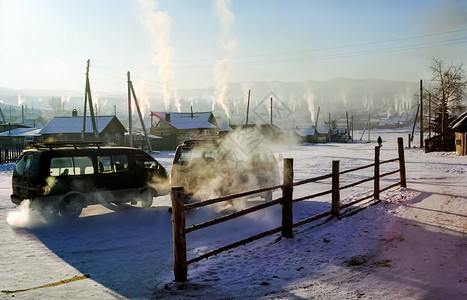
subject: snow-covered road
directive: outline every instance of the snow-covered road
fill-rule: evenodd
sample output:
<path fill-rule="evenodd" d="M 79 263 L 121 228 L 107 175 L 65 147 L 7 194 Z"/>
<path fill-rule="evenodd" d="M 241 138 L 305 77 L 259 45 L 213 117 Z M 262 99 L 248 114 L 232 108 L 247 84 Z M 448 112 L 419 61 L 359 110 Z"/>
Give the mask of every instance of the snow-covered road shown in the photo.
<path fill-rule="evenodd" d="M 467 239 L 467 159 L 453 154 L 425 154 L 419 149 L 406 149 L 408 188 L 390 190 L 381 194 L 383 201 L 352 216 L 339 220 L 335 219 L 320 226 L 310 224 L 296 228 L 294 239 L 277 240 L 277 236 L 272 236 L 189 266 L 189 283 L 180 290 L 170 284 L 172 279 L 172 237 L 170 215 L 167 211 L 171 201 L 168 196 L 160 197 L 149 211 L 137 206 L 89 206 L 77 221 L 65 222 L 59 217 L 44 218 L 33 211 L 28 224 L 22 223 L 25 212 L 20 212 L 9 200 L 11 189 L 11 171 L 0 171 L 0 290 L 15 293 L 0 293 L 0 297 L 7 299 L 69 298 L 94 299 L 146 298 L 251 299 L 339 299 L 348 298 L 381 299 L 407 298 L 414 299 L 456 299 L 467 298 Z M 357 143 L 353 144 L 304 145 L 281 148 L 276 151 L 294 159 L 295 181 L 330 172 L 332 159 L 340 159 L 342 170 L 368 164 L 373 161 L 375 144 Z M 281 213 L 277 207 L 258 214 L 187 235 L 188 257 L 193 256 L 258 232 L 278 226 Z M 407 136 L 406 132 L 380 131 L 384 141 L 381 151 L 381 160 L 397 157 L 396 136 Z M 329 209 L 328 199 L 321 201 L 306 201 L 295 209 L 295 220 Z M 197 210 L 187 215 L 187 225 L 212 217 L 216 212 L 212 210 Z M 161 153 L 156 156 L 169 171 L 173 153 Z M 322 188 L 322 182 L 301 190 L 297 189 L 296 194 L 315 192 Z M 10 226 L 5 219 L 15 213 L 17 227 Z M 394 182 L 398 176 L 384 179 L 382 186 Z M 351 198 L 353 194 L 342 194 L 343 203 Z M 354 179 L 364 176 L 364 172 L 355 175 Z"/>

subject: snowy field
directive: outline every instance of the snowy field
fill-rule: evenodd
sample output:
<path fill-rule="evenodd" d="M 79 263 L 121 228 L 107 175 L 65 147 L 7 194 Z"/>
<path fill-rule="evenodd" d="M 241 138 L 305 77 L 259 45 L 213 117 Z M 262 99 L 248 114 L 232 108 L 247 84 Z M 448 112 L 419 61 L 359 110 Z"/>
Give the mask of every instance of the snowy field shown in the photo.
<path fill-rule="evenodd" d="M 405 149 L 408 188 L 394 188 L 381 193 L 381 202 L 348 217 L 312 223 L 294 229 L 294 239 L 278 239 L 279 235 L 274 235 L 190 265 L 187 284 L 173 284 L 173 260 L 170 202 L 169 196 L 158 197 L 150 210 L 144 210 L 139 206 L 91 206 L 85 209 L 79 219 L 67 222 L 58 217 L 45 216 L 17 207 L 10 202 L 12 165 L 2 165 L 0 176 L 0 298 L 9 299 L 218 299 L 467 299 L 467 157 L 460 157 L 453 153 L 425 153 L 420 148 Z M 407 137 L 408 130 L 382 130 L 372 133 L 372 143 L 301 145 L 275 148 L 276 155 L 294 159 L 294 181 L 331 173 L 331 160 L 339 160 L 341 171 L 373 163 L 376 136 L 382 135 L 381 161 L 397 157 L 396 137 Z M 227 244 L 280 225 L 281 207 L 273 207 L 258 213 L 187 234 L 188 259 Z M 330 195 L 294 205 L 294 222 L 330 210 Z M 187 226 L 215 217 L 228 207 L 201 209 L 187 213 Z M 373 182 L 341 193 L 342 204 L 371 193 Z M 297 187 L 295 197 L 330 189 L 329 180 Z M 371 168 L 341 178 L 344 184 L 374 176 Z M 170 171 L 174 152 L 164 152 L 154 156 Z M 395 182 L 398 178 L 397 174 L 381 179 L 381 189 Z M 397 169 L 397 164 L 385 164 L 380 173 Z M 249 205 L 261 200 L 251 199 Z"/>

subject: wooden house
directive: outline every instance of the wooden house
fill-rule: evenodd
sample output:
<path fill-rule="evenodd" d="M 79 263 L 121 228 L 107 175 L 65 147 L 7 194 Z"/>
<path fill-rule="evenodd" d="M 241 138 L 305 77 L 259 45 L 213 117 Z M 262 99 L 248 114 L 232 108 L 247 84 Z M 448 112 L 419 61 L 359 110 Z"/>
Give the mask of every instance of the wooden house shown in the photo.
<path fill-rule="evenodd" d="M 50 141 L 48 140 L 59 141 L 70 140 L 77 141 L 82 140 L 83 118 L 82 116 L 70 116 L 66 117 L 55 117 L 46 124 L 39 132 L 42 136 L 44 141 Z M 86 117 L 86 126 L 84 136 L 86 140 L 93 140 L 91 141 L 99 140 L 106 144 L 125 145 L 125 139 L 124 137 L 126 130 L 116 116 L 96 116 L 95 119 L 97 130 L 99 137 L 98 139 L 94 136 L 91 119 L 90 117 Z"/>
<path fill-rule="evenodd" d="M 154 146 L 154 150 L 173 150 L 185 140 L 208 136 L 217 136 L 219 131 L 221 130 L 216 119 L 211 112 L 184 113 L 170 112 L 151 112 L 151 123 L 150 134 L 156 136 L 160 137 Z"/>
<path fill-rule="evenodd" d="M 26 146 L 30 142 L 34 142 L 41 141 L 42 138 L 39 132 L 42 129 L 34 128 L 24 128 L 20 127 L 20 128 L 11 129 L 0 133 L 0 147 L 12 147 L 10 146 L 22 147 Z"/>
<path fill-rule="evenodd" d="M 453 121 L 451 124 L 455 132 L 455 142 L 456 152 L 460 155 L 467 155 L 467 112 L 465 112 L 455 119 Z"/>

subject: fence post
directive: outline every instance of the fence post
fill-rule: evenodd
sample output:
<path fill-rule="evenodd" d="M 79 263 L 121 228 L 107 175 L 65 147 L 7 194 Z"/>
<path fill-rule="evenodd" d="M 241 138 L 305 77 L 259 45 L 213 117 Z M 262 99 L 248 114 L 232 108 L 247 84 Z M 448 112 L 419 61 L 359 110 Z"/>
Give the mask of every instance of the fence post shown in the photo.
<path fill-rule="evenodd" d="M 340 211 L 340 196 L 339 175 L 339 161 L 332 161 L 332 207 L 331 212 L 333 217 L 339 217 Z"/>
<path fill-rule="evenodd" d="M 186 247 L 185 224 L 184 192 L 183 187 L 172 187 L 171 191 L 172 209 L 172 226 L 173 236 L 174 258 L 174 269 L 173 267 L 176 282 L 182 282 L 187 281 L 187 264 Z"/>
<path fill-rule="evenodd" d="M 378 146 L 375 147 L 374 175 L 374 199 L 379 200 L 380 194 L 380 147 Z"/>
<path fill-rule="evenodd" d="M 282 226 L 281 224 L 282 232 L 282 236 L 286 238 L 293 238 L 293 203 L 292 199 L 293 195 L 293 158 L 285 158 L 284 161 L 283 179 L 282 198 Z"/>
<path fill-rule="evenodd" d="M 405 188 L 406 186 L 406 177 L 405 162 L 404 153 L 403 138 L 399 136 L 397 141 L 398 143 L 398 154 L 399 158 L 400 178 L 400 186 Z"/>

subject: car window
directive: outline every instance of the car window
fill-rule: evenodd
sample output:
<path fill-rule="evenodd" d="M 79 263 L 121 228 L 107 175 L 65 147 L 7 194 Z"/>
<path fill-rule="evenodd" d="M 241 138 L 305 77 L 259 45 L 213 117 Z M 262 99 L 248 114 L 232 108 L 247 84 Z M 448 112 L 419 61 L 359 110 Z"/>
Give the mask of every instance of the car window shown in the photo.
<path fill-rule="evenodd" d="M 113 159 L 115 166 L 115 171 L 118 172 L 123 172 L 128 170 L 128 162 L 127 155 L 115 155 L 114 154 Z"/>
<path fill-rule="evenodd" d="M 135 162 L 137 167 L 143 167 L 147 169 L 154 169 L 159 168 L 159 164 L 153 159 L 152 158 L 145 155 L 135 155 Z"/>
<path fill-rule="evenodd" d="M 60 157 L 52 158 L 50 165 L 50 175 L 54 176 L 77 175 L 92 174 L 94 173 L 94 168 L 92 164 L 92 158 L 85 156 L 80 157 Z"/>
<path fill-rule="evenodd" d="M 82 175 L 93 174 L 94 172 L 94 168 L 93 166 L 91 157 L 83 156 L 81 157 L 73 157 L 75 175 Z"/>
<path fill-rule="evenodd" d="M 27 155 L 23 155 L 17 162 L 14 168 L 14 174 L 20 176 L 24 174 L 24 168 L 28 159 L 28 157 Z"/>
<path fill-rule="evenodd" d="M 50 175 L 55 176 L 68 175 L 72 175 L 74 174 L 72 157 L 56 157 L 58 158 L 53 158 L 51 159 L 50 168 Z"/>
<path fill-rule="evenodd" d="M 98 162 L 98 169 L 99 173 L 105 173 L 114 172 L 114 169 L 112 164 L 112 160 L 111 156 L 98 156 L 97 160 Z"/>
<path fill-rule="evenodd" d="M 103 173 L 120 172 L 128 171 L 129 168 L 127 155 L 123 154 L 119 155 L 98 156 L 97 161 L 98 159 L 99 173 Z"/>

